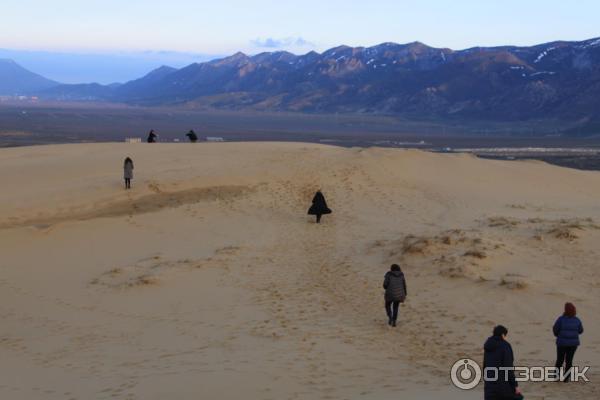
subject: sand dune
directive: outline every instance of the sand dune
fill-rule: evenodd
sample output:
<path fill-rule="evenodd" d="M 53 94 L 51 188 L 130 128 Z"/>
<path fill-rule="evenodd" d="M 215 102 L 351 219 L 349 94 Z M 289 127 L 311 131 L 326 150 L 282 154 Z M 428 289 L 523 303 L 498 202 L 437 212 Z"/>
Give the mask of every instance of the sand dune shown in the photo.
<path fill-rule="evenodd" d="M 551 328 L 565 301 L 574 301 L 586 328 L 575 362 L 592 367 L 590 384 L 523 383 L 527 399 L 596 399 L 600 396 L 599 313 L 600 174 L 535 163 L 481 160 L 471 156 L 388 149 L 352 149 L 293 143 L 223 143 L 215 144 L 89 144 L 0 149 L 0 317 L 0 399 L 240 399 L 482 399 L 482 387 L 465 393 L 449 385 L 449 369 L 462 356 L 482 360 L 482 344 L 496 323 L 506 324 L 519 365 L 552 365 L 555 350 Z M 408 280 L 409 299 L 401 308 L 400 324 L 395 330 L 386 326 L 381 285 L 384 274 L 393 261 L 402 265 Z M 333 212 L 318 226 L 305 214 L 313 194 L 321 187 Z M 132 191 L 122 189 L 122 159 L 130 155 L 136 164 Z"/>

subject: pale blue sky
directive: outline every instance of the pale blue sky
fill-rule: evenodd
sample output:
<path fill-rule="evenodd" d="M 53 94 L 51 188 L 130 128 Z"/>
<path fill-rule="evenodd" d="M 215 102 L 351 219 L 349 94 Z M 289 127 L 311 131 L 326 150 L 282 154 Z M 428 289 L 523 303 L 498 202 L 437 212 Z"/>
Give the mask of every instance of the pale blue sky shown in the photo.
<path fill-rule="evenodd" d="M 212 54 L 227 54 L 240 50 L 250 53 L 281 48 L 301 53 L 314 49 L 318 51 L 341 44 L 368 46 L 388 41 L 403 43 L 419 40 L 433 46 L 458 49 L 479 45 L 487 46 L 505 44 L 530 45 L 558 39 L 579 40 L 600 36 L 600 0 L 567 1 L 563 0 L 504 0 L 500 1 L 468 0 L 403 1 L 399 0 L 306 0 L 287 2 L 280 0 L 224 0 L 202 1 L 180 0 L 7 0 L 2 6 L 0 20 L 0 48 L 94 52 L 144 50 L 165 50 Z"/>

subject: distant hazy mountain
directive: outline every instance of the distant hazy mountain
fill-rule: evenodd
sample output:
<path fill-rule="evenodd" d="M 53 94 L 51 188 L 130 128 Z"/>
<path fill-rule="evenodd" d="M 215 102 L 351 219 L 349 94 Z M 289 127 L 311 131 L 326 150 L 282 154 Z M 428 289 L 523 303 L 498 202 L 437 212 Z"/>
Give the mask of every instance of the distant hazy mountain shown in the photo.
<path fill-rule="evenodd" d="M 50 79 L 69 84 L 91 83 L 110 84 L 114 82 L 119 82 L 123 83 L 136 78 L 161 65 L 171 65 L 175 67 L 183 67 L 192 63 L 207 61 L 221 56 L 192 53 L 168 51 L 138 51 L 107 53 L 76 53 L 49 51 L 43 51 L 0 49 L 0 58 L 12 59 L 20 65 Z"/>
<path fill-rule="evenodd" d="M 41 91 L 59 85 L 58 83 L 43 77 L 28 70 L 22 67 L 13 61 L 8 59 L 0 59 L 0 95 L 22 95 L 37 91 Z"/>
<path fill-rule="evenodd" d="M 59 85 L 43 91 L 39 94 L 44 98 L 66 101 L 118 101 L 123 102 L 126 97 L 129 103 L 145 102 L 148 97 L 152 97 L 156 86 L 168 75 L 178 70 L 168 66 L 161 66 L 139 79 L 133 80 L 123 84 L 100 85 L 96 83 L 88 84 L 83 84 Z"/>
<path fill-rule="evenodd" d="M 550 118 L 599 120 L 600 111 L 600 38 L 577 42 L 556 42 L 528 47 L 507 46 L 488 48 L 481 47 L 458 51 L 430 47 L 418 42 L 406 44 L 386 43 L 369 48 L 340 46 L 321 53 L 312 52 L 299 56 L 285 52 L 264 53 L 253 56 L 238 53 L 226 58 L 203 63 L 196 63 L 177 70 L 163 67 L 142 78 L 101 93 L 94 99 L 144 105 L 179 105 L 233 109 L 288 110 L 310 112 L 352 112 L 396 114 L 425 119 L 454 117 L 484 119 L 523 119 Z M 78 99 L 79 89 L 72 86 L 69 98 Z M 81 98 L 89 98 L 89 93 L 82 93 Z"/>

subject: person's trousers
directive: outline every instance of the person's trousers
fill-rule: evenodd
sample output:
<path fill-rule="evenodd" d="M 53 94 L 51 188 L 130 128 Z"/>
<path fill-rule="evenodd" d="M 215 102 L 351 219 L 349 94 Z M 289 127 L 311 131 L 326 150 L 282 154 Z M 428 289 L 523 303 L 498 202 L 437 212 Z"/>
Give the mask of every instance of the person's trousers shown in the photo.
<path fill-rule="evenodd" d="M 506 384 L 504 385 L 497 385 L 486 387 L 484 387 L 484 400 L 515 400 L 522 399 L 522 397 L 516 395 L 515 389 L 514 389 Z"/>
<path fill-rule="evenodd" d="M 385 303 L 386 313 L 388 317 L 389 318 L 393 321 L 397 320 L 400 301 L 387 301 L 386 299 Z"/>
<path fill-rule="evenodd" d="M 131 187 L 131 183 L 129 182 L 132 181 L 128 178 L 125 178 L 125 186 L 126 188 L 130 188 Z"/>
<path fill-rule="evenodd" d="M 565 370 L 565 381 L 570 381 L 570 375 L 567 371 L 572 367 L 574 355 L 577 349 L 577 346 L 557 346 L 557 360 L 555 366 L 556 368 L 560 369 L 566 361 Z"/>

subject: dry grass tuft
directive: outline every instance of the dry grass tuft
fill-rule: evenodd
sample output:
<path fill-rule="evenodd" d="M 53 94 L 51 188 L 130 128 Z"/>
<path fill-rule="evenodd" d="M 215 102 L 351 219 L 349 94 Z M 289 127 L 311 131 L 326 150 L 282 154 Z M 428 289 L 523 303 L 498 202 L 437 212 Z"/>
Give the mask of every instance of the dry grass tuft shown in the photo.
<path fill-rule="evenodd" d="M 464 253 L 463 256 L 468 257 L 472 257 L 480 259 L 484 259 L 487 258 L 487 254 L 482 250 L 474 249 L 472 250 L 470 250 Z"/>

